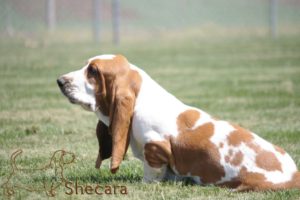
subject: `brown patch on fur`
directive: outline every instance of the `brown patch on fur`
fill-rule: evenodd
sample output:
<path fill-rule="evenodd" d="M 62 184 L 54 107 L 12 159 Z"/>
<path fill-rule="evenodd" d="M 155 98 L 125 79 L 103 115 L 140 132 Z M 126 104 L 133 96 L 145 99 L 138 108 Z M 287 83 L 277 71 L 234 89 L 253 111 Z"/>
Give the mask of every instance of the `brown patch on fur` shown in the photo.
<path fill-rule="evenodd" d="M 222 187 L 237 188 L 234 190 L 239 192 L 256 191 L 260 191 L 271 190 L 273 191 L 287 189 L 296 188 L 300 189 L 300 172 L 296 172 L 293 176 L 292 180 L 286 182 L 275 184 L 271 182 L 267 181 L 266 177 L 263 174 L 255 172 L 251 172 L 247 171 L 246 167 L 243 166 L 240 171 L 238 177 L 228 181 L 217 185 Z"/>
<path fill-rule="evenodd" d="M 289 182 L 288 187 L 291 188 L 295 188 L 300 189 L 300 173 L 299 171 L 295 173 L 294 174 L 291 181 Z"/>
<path fill-rule="evenodd" d="M 180 114 L 177 119 L 177 123 L 178 129 L 180 133 L 176 138 L 171 138 L 171 145 L 172 153 L 174 161 L 174 166 L 181 175 L 185 175 L 189 173 L 193 176 L 200 176 L 202 183 L 214 183 L 220 180 L 225 174 L 224 168 L 220 163 L 220 155 L 218 149 L 218 147 L 209 140 L 214 133 L 214 125 L 211 123 L 207 123 L 192 130 L 191 126 L 192 128 L 199 117 L 198 111 L 187 111 Z"/>
<path fill-rule="evenodd" d="M 230 163 L 235 166 L 237 166 L 241 164 L 243 159 L 243 155 L 241 151 L 237 152 L 231 160 Z"/>
<path fill-rule="evenodd" d="M 252 142 L 245 144 L 255 152 L 258 154 L 258 153 L 262 151 L 262 148 L 256 144 L 254 142 L 253 144 L 253 140 Z"/>
<path fill-rule="evenodd" d="M 274 184 L 271 182 L 267 181 L 265 176 L 260 173 L 250 172 L 249 173 L 245 167 L 242 167 L 238 176 L 240 181 L 241 181 L 241 185 L 237 188 L 237 191 L 256 191 L 273 190 L 271 191 L 279 190 L 296 188 L 300 189 L 300 172 L 295 172 L 295 173 L 290 181 Z"/>
<path fill-rule="evenodd" d="M 144 152 L 145 158 L 150 166 L 154 168 L 160 168 L 164 165 L 173 163 L 171 155 L 171 149 L 170 142 L 168 141 L 152 141 L 150 142 L 145 144 L 144 148 Z"/>
<path fill-rule="evenodd" d="M 233 151 L 231 148 L 228 152 L 228 155 L 225 156 L 225 161 L 226 163 L 230 163 L 232 165 L 236 166 L 240 165 L 243 159 L 243 155 L 241 151 L 239 151 L 233 155 Z"/>
<path fill-rule="evenodd" d="M 87 79 L 95 88 L 95 94 L 97 105 L 103 115 L 109 116 L 110 121 L 109 132 L 112 137 L 112 149 L 111 168 L 111 172 L 115 173 L 124 157 L 128 147 L 129 141 L 129 134 L 131 126 L 131 122 L 135 101 L 139 91 L 142 79 L 136 70 L 130 70 L 129 63 L 126 58 L 118 54 L 115 58 L 107 60 L 105 59 L 95 59 L 90 62 L 86 72 Z"/>
<path fill-rule="evenodd" d="M 254 190 L 258 190 L 258 189 L 263 187 L 264 188 L 268 188 L 266 187 L 272 185 L 272 183 L 266 181 L 266 179 L 264 175 L 260 173 L 252 172 L 248 172 L 246 168 L 247 167 L 242 167 L 239 173 L 239 176 L 242 182 L 242 186 L 243 185 L 240 190 L 243 189 L 243 191 L 251 190 L 250 189 L 250 188 Z M 246 186 L 248 187 L 245 187 Z"/>
<path fill-rule="evenodd" d="M 111 109 L 115 96 L 118 91 L 125 90 L 128 92 L 128 88 L 132 92 L 135 97 L 137 96 L 140 88 L 141 82 L 141 78 L 137 71 L 130 69 L 129 64 L 126 58 L 118 54 L 114 59 L 110 60 L 103 59 L 95 59 L 90 62 L 88 67 L 85 73 L 88 80 L 90 84 L 94 85 L 95 89 L 95 93 L 97 105 L 101 111 L 104 115 L 109 116 L 111 111 Z"/>
<path fill-rule="evenodd" d="M 232 131 L 228 137 L 228 141 L 229 145 L 237 146 L 241 144 L 242 142 L 247 143 L 251 142 L 253 140 L 253 136 L 250 132 L 245 129 L 242 128 L 238 126 L 233 126 L 237 129 L 233 131 Z"/>
<path fill-rule="evenodd" d="M 277 184 L 273 184 L 272 182 L 267 181 L 265 176 L 263 174 L 255 172 L 248 172 L 246 168 L 244 167 L 242 167 L 239 174 L 239 179 L 240 179 L 242 183 L 237 189 L 237 191 L 243 191 L 241 192 L 248 191 L 256 191 L 273 190 L 273 191 L 277 190 L 293 188 L 297 188 L 297 184 L 296 186 L 293 181 L 295 180 L 294 178 L 290 181 Z"/>
<path fill-rule="evenodd" d="M 257 166 L 268 171 L 275 171 L 277 170 L 282 172 L 282 168 L 281 164 L 278 160 L 274 153 L 267 151 L 262 151 L 258 153 L 256 157 L 256 162 Z"/>
<path fill-rule="evenodd" d="M 195 124 L 200 117 L 200 113 L 198 111 L 190 109 L 185 111 L 178 116 L 177 123 L 178 131 L 181 132 L 185 131 L 187 129 L 192 129 Z"/>
<path fill-rule="evenodd" d="M 285 154 L 285 151 L 283 149 L 276 145 L 273 145 L 275 150 L 283 155 Z"/>

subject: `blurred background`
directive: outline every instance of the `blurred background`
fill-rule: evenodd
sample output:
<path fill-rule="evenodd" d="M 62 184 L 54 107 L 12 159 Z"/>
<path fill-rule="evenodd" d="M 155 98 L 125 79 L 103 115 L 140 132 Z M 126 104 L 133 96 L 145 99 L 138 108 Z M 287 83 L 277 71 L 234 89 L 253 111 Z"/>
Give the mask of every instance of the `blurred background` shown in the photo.
<path fill-rule="evenodd" d="M 170 0 L 150 0 L 128 0 L 124 1 L 118 0 L 8 0 L 0 0 L 0 37 L 20 38 L 26 40 L 28 44 L 34 46 L 36 42 L 44 42 L 44 43 L 56 41 L 72 42 L 79 41 L 89 41 L 115 44 L 117 45 L 123 42 L 132 41 L 153 39 L 186 37 L 188 35 L 192 35 L 198 37 L 215 37 L 252 36 L 262 36 L 275 38 L 279 36 L 283 36 L 299 34 L 300 30 L 300 0 Z"/>

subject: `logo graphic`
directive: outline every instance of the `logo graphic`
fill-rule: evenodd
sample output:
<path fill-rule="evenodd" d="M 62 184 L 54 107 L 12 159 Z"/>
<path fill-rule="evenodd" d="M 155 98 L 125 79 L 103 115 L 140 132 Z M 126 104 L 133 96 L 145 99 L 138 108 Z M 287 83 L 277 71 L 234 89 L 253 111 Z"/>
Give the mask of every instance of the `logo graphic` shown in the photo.
<path fill-rule="evenodd" d="M 28 168 L 19 168 L 16 164 L 16 159 L 23 151 L 20 149 L 11 154 L 10 158 L 11 166 L 11 171 L 5 182 L 1 186 L 3 189 L 3 194 L 9 197 L 13 195 L 17 189 L 23 189 L 32 192 L 45 192 L 47 196 L 54 197 L 56 193 L 56 189 L 60 187 L 63 184 L 67 182 L 64 176 L 64 170 L 65 166 L 75 162 L 75 156 L 73 153 L 62 150 L 58 150 L 53 153 L 48 163 L 40 168 L 26 169 Z"/>

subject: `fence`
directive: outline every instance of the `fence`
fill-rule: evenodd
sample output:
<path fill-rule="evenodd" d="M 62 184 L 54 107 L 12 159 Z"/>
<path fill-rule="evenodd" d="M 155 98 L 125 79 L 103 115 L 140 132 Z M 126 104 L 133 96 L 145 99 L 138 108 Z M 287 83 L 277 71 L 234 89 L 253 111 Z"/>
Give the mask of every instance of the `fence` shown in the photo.
<path fill-rule="evenodd" d="M 299 33 L 300 31 L 300 0 L 294 0 L 179 0 L 122 0 L 35 0 L 0 0 L 0 37 L 24 37 L 39 38 L 41 34 L 44 36 L 50 33 L 55 37 L 72 38 L 89 38 L 98 41 L 110 40 L 117 44 L 122 40 L 129 38 L 144 37 L 156 37 L 161 34 L 165 33 L 170 34 L 183 34 L 193 32 L 201 34 L 221 33 L 254 34 L 261 33 L 275 38 L 277 35 Z"/>

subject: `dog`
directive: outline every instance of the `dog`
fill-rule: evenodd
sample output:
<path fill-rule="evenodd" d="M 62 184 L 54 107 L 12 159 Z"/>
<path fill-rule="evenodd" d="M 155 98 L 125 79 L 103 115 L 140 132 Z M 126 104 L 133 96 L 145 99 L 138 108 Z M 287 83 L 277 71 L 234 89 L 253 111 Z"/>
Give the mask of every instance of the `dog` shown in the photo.
<path fill-rule="evenodd" d="M 17 167 L 16 163 L 16 159 L 18 155 L 20 155 L 23 151 L 19 149 L 12 154 L 10 159 L 11 165 L 11 172 L 7 179 L 8 180 L 1 185 L 4 190 L 4 195 L 9 196 L 13 195 L 15 193 L 15 189 L 24 189 L 31 192 L 38 191 L 45 191 L 46 195 L 51 197 L 55 196 L 55 191 L 62 183 L 66 181 L 64 177 L 63 171 L 65 166 L 74 162 L 75 158 L 75 154 L 62 150 L 58 150 L 54 152 L 51 158 L 49 163 L 44 166 L 39 168 L 31 169 L 25 168 L 27 169 Z M 30 184 L 30 179 L 35 180 L 33 179 L 41 179 L 40 183 L 34 184 Z M 26 183 L 22 183 L 22 180 L 26 178 Z M 51 176 L 51 181 L 47 176 Z"/>
<path fill-rule="evenodd" d="M 257 135 L 239 126 L 215 118 L 201 110 L 184 104 L 154 81 L 145 71 L 130 63 L 123 55 L 100 55 L 89 59 L 86 65 L 79 70 L 68 73 L 57 79 L 57 83 L 63 94 L 68 98 L 71 103 L 80 105 L 86 110 L 94 112 L 99 120 L 97 126 L 96 131 L 99 144 L 99 150 L 95 168 L 100 168 L 102 160 L 111 158 L 110 169 L 112 173 L 116 173 L 130 144 L 133 154 L 143 162 L 144 172 L 143 180 L 147 182 L 160 181 L 168 179 L 170 174 L 174 174 L 178 177 L 190 177 L 197 183 L 203 185 L 211 184 L 230 188 L 236 191 L 253 191 L 274 190 L 294 188 L 300 188 L 300 174 L 295 163 L 289 155 L 281 148 L 268 142 Z"/>

